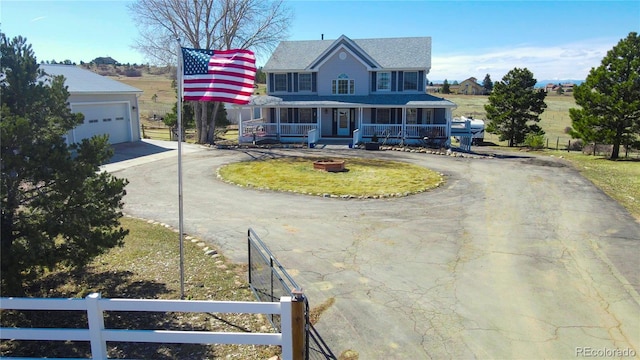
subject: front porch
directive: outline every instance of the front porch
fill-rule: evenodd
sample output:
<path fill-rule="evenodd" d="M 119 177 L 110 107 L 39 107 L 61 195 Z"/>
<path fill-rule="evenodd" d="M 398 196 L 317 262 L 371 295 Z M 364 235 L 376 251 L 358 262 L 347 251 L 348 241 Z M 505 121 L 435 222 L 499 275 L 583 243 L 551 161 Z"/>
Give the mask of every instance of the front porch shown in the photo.
<path fill-rule="evenodd" d="M 243 107 L 250 108 L 251 119 L 238 118 L 240 143 L 258 142 L 262 140 L 277 141 L 283 143 L 306 143 L 313 144 L 325 140 L 343 140 L 355 145 L 360 143 L 369 142 L 375 137 L 383 144 L 423 145 L 433 143 L 440 145 L 448 145 L 451 136 L 452 114 L 455 104 L 447 100 L 424 94 L 402 96 L 390 95 L 380 96 L 344 96 L 340 97 L 300 96 L 277 97 L 271 96 L 254 96 L 249 104 Z"/>
<path fill-rule="evenodd" d="M 284 124 L 267 122 L 262 118 L 241 122 L 239 128 L 240 143 L 247 143 L 267 139 L 285 143 L 306 142 L 317 142 L 323 140 L 347 140 L 355 144 L 371 141 L 375 134 L 379 141 L 388 144 L 418 144 L 430 139 L 448 139 L 451 135 L 451 127 L 450 122 L 443 124 L 413 124 L 409 125 L 397 124 L 361 124 L 349 135 L 322 135 L 321 124 L 316 123 L 310 124 Z"/>

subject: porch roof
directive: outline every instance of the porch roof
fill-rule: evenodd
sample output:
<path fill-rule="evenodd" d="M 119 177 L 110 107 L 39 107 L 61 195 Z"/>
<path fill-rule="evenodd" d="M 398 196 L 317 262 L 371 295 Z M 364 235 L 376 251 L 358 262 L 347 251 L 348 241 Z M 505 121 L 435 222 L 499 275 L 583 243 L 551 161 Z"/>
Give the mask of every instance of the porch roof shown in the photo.
<path fill-rule="evenodd" d="M 400 107 L 404 106 L 408 107 L 447 108 L 454 108 L 458 106 L 451 101 L 428 94 L 391 94 L 387 95 L 347 96 L 329 96 L 307 95 L 284 95 L 279 97 L 268 95 L 262 95 L 252 96 L 248 106 L 273 107 L 380 107 Z"/>

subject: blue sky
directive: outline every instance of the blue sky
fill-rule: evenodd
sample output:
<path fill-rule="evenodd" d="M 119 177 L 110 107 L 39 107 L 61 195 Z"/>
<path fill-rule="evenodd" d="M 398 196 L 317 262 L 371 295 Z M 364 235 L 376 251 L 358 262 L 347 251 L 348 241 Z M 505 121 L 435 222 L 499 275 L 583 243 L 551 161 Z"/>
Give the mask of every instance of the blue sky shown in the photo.
<path fill-rule="evenodd" d="M 353 39 L 383 37 L 432 36 L 432 68 L 428 77 L 432 80 L 464 80 L 472 75 L 482 81 L 487 72 L 495 82 L 515 67 L 527 67 L 538 80 L 584 79 L 591 68 L 597 66 L 608 51 L 631 31 L 640 32 L 640 1 L 425 1 L 308 1 L 286 1 L 294 15 L 290 27 L 288 40 L 317 40 L 324 34 L 325 39 L 335 39 L 343 34 Z M 126 6 L 131 1 L 69 0 L 34 1 L 30 0 L 0 0 L 0 30 L 10 36 L 22 35 L 28 38 L 39 60 L 56 60 L 89 61 L 98 56 L 110 56 L 123 63 L 147 63 L 146 59 L 131 47 L 139 33 Z M 267 59 L 269 54 L 258 54 L 260 59 Z"/>

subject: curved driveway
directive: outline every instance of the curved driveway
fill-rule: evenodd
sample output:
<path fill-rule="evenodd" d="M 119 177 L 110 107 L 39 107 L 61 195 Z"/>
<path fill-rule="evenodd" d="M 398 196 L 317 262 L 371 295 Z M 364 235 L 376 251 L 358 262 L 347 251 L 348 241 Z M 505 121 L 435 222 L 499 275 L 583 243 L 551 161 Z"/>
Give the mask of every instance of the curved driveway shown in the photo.
<path fill-rule="evenodd" d="M 246 229 L 252 226 L 305 291 L 313 306 L 333 296 L 336 303 L 324 313 L 317 327 L 336 355 L 349 348 L 360 353 L 360 359 L 487 358 L 572 358 L 596 351 L 623 351 L 636 357 L 640 352 L 640 272 L 640 225 L 631 215 L 559 159 L 523 156 L 475 159 L 400 152 L 374 152 L 376 156 L 422 165 L 446 174 L 446 184 L 437 190 L 407 197 L 378 200 L 348 200 L 244 189 L 216 180 L 216 168 L 223 164 L 253 158 L 301 154 L 318 154 L 338 156 L 371 156 L 372 152 L 353 150 L 214 150 L 191 147 L 183 156 L 185 231 L 219 246 L 225 255 L 238 262 L 246 262 Z M 145 161 L 132 161 L 105 167 L 117 176 L 128 178 L 125 212 L 178 227 L 176 151 Z"/>

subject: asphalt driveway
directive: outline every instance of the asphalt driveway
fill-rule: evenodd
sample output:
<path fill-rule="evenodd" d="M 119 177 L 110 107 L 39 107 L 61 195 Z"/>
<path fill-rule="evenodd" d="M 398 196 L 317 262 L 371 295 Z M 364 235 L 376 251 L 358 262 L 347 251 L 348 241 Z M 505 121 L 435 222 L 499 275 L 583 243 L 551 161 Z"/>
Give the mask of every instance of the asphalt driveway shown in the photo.
<path fill-rule="evenodd" d="M 360 359 L 486 358 L 574 358 L 591 351 L 626 351 L 636 357 L 640 355 L 640 225 L 629 213 L 559 159 L 522 156 L 475 159 L 400 152 L 370 152 L 348 149 L 216 150 L 191 146 L 183 156 L 185 231 L 219 246 L 225 255 L 238 262 L 246 262 L 246 229 L 252 227 L 303 288 L 313 306 L 333 296 L 336 303 L 324 313 L 316 327 L 336 354 L 350 348 L 360 353 Z M 447 183 L 437 190 L 407 197 L 378 200 L 348 200 L 244 189 L 219 181 L 215 174 L 219 165 L 242 160 L 284 155 L 317 154 L 332 156 L 377 156 L 421 165 L 445 173 Z M 105 169 L 129 180 L 124 210 L 129 214 L 178 226 L 177 158 L 174 150 L 106 165 Z"/>

